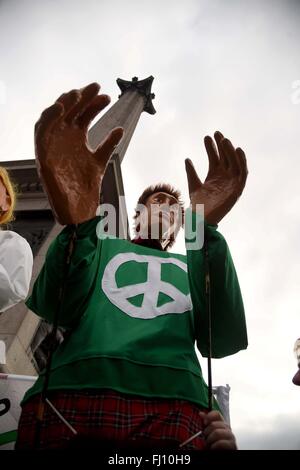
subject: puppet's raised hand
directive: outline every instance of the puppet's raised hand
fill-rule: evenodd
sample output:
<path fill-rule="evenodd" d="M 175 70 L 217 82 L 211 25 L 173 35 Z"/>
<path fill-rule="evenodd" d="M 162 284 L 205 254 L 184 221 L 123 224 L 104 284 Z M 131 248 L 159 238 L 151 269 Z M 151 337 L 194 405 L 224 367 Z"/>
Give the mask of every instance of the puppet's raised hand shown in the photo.
<path fill-rule="evenodd" d="M 56 218 L 60 224 L 77 224 L 88 220 L 94 217 L 99 203 L 99 195 L 100 187 L 109 159 L 122 137 L 123 128 L 113 128 L 94 152 L 87 143 L 87 132 L 88 126 L 94 117 L 109 104 L 110 98 L 106 95 L 98 95 L 100 87 L 97 83 L 93 83 L 79 90 L 73 90 L 60 96 L 55 103 L 44 111 L 35 127 L 35 148 L 38 170 L 42 180 Z"/>
<path fill-rule="evenodd" d="M 209 160 L 209 170 L 204 183 L 201 182 L 195 170 L 192 162 L 188 158 L 186 161 L 186 170 L 187 174 L 190 198 L 192 208 L 195 212 L 197 204 L 204 204 L 204 216 L 206 221 L 210 224 L 216 224 L 229 212 L 240 196 L 244 188 L 248 174 L 245 154 L 241 148 L 235 149 L 230 141 L 224 137 L 220 132 L 215 132 L 214 136 L 216 141 L 217 147 L 211 137 L 206 136 L 204 141 Z"/>

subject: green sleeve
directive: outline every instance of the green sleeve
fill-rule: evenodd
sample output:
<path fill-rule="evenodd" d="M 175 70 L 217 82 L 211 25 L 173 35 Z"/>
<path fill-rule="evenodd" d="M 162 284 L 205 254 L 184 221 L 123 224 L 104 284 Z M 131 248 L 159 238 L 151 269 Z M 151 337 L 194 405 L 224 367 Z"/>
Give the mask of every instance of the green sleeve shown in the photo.
<path fill-rule="evenodd" d="M 101 243 L 97 236 L 96 231 L 97 223 L 101 220 L 97 217 L 87 222 L 78 225 L 76 231 L 76 239 L 70 265 L 66 274 L 65 264 L 67 259 L 67 249 L 74 226 L 66 226 L 53 242 L 50 246 L 46 255 L 45 262 L 35 282 L 32 293 L 26 304 L 35 313 L 49 322 L 52 323 L 58 307 L 59 292 L 62 286 L 64 277 L 66 276 L 65 291 L 62 304 L 59 310 L 59 326 L 68 328 L 72 328 L 84 313 L 87 300 L 96 278 L 99 262 Z"/>
<path fill-rule="evenodd" d="M 247 333 L 244 309 L 242 297 L 236 272 L 228 246 L 223 236 L 217 231 L 217 227 L 204 223 L 204 234 L 208 248 L 208 254 L 210 278 L 210 289 L 212 324 L 212 357 L 217 358 L 226 357 L 248 347 Z M 196 339 L 198 348 L 204 358 L 208 356 L 208 309 L 205 291 L 205 257 L 204 248 L 192 250 L 187 250 L 188 270 L 189 281 L 192 301 L 194 309 Z"/>

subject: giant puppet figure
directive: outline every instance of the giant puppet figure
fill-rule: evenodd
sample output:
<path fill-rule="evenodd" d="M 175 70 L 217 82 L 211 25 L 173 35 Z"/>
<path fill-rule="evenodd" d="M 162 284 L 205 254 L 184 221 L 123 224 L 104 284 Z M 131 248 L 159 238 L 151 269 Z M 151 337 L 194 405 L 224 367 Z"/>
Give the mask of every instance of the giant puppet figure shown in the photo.
<path fill-rule="evenodd" d="M 155 240 L 140 236 L 131 241 L 97 236 L 99 189 L 110 157 L 123 135 L 122 128 L 114 128 L 94 152 L 87 143 L 87 129 L 91 121 L 109 102 L 109 97 L 99 93 L 99 86 L 93 83 L 80 90 L 74 90 L 60 96 L 55 103 L 43 112 L 35 128 L 36 155 L 39 172 L 56 218 L 65 227 L 49 248 L 44 264 L 27 305 L 41 317 L 68 330 L 67 337 L 54 353 L 51 364 L 25 396 L 18 434 L 17 449 L 35 448 L 45 449 L 111 446 L 176 448 L 196 434 L 185 449 L 236 449 L 236 443 L 230 427 L 225 423 L 215 402 L 210 412 L 207 390 L 195 350 L 195 342 L 203 356 L 207 355 L 207 328 L 205 282 L 205 256 L 203 248 L 187 251 L 187 256 L 167 252 L 178 230 L 174 229 L 166 243 L 162 236 L 164 215 L 157 217 L 157 207 L 178 205 L 179 209 L 168 223 L 176 228 L 182 204 L 179 191 L 166 184 L 157 185 L 146 189 L 138 201 L 144 204 L 143 216 L 136 218 L 136 226 L 145 234 L 148 221 L 159 220 L 159 237 Z M 218 358 L 227 356 L 247 347 L 247 336 L 242 298 L 236 273 L 226 241 L 217 230 L 217 225 L 232 208 L 243 191 L 247 176 L 246 159 L 243 150 L 234 147 L 220 132 L 215 132 L 215 140 L 207 136 L 204 141 L 209 160 L 209 170 L 205 182 L 201 182 L 190 159 L 186 163 L 192 218 L 197 216 L 197 204 L 204 204 L 204 231 L 208 255 L 211 284 L 211 307 L 213 312 L 212 337 L 212 355 Z"/>

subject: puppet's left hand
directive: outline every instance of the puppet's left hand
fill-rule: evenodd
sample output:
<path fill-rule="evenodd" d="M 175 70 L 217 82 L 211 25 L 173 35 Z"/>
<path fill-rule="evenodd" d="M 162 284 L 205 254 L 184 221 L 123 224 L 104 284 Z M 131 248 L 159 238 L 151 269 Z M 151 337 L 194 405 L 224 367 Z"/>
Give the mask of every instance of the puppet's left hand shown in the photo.
<path fill-rule="evenodd" d="M 235 437 L 230 427 L 224 420 L 221 414 L 217 411 L 212 411 L 206 414 L 200 411 L 200 416 L 202 417 L 204 426 L 203 433 L 206 439 L 206 443 L 207 449 L 212 450 L 237 450 L 237 446 L 236 442 Z"/>
<path fill-rule="evenodd" d="M 190 159 L 186 159 L 186 169 L 192 210 L 196 211 L 196 204 L 204 204 L 204 217 L 207 222 L 214 225 L 218 223 L 231 209 L 238 199 L 244 188 L 248 174 L 245 154 L 241 148 L 234 148 L 230 140 L 224 138 L 220 132 L 215 132 L 214 136 L 217 146 L 215 146 L 213 139 L 209 136 L 205 137 L 204 142 L 208 156 L 209 162 L 209 170 L 204 183 L 201 182 Z"/>

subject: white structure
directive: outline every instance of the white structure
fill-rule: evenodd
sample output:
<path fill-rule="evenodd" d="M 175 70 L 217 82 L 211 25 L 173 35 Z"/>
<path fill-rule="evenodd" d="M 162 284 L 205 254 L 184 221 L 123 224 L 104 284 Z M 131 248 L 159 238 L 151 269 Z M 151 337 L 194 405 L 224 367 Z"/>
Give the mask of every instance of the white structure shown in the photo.
<path fill-rule="evenodd" d="M 226 422 L 230 425 L 230 420 L 229 401 L 229 397 L 230 387 L 227 383 L 226 386 L 219 386 L 213 387 L 213 393 L 218 402 L 219 405 L 223 415 Z"/>
<path fill-rule="evenodd" d="M 2 340 L 0 340 L 0 364 L 6 364 L 6 346 L 4 341 Z"/>

